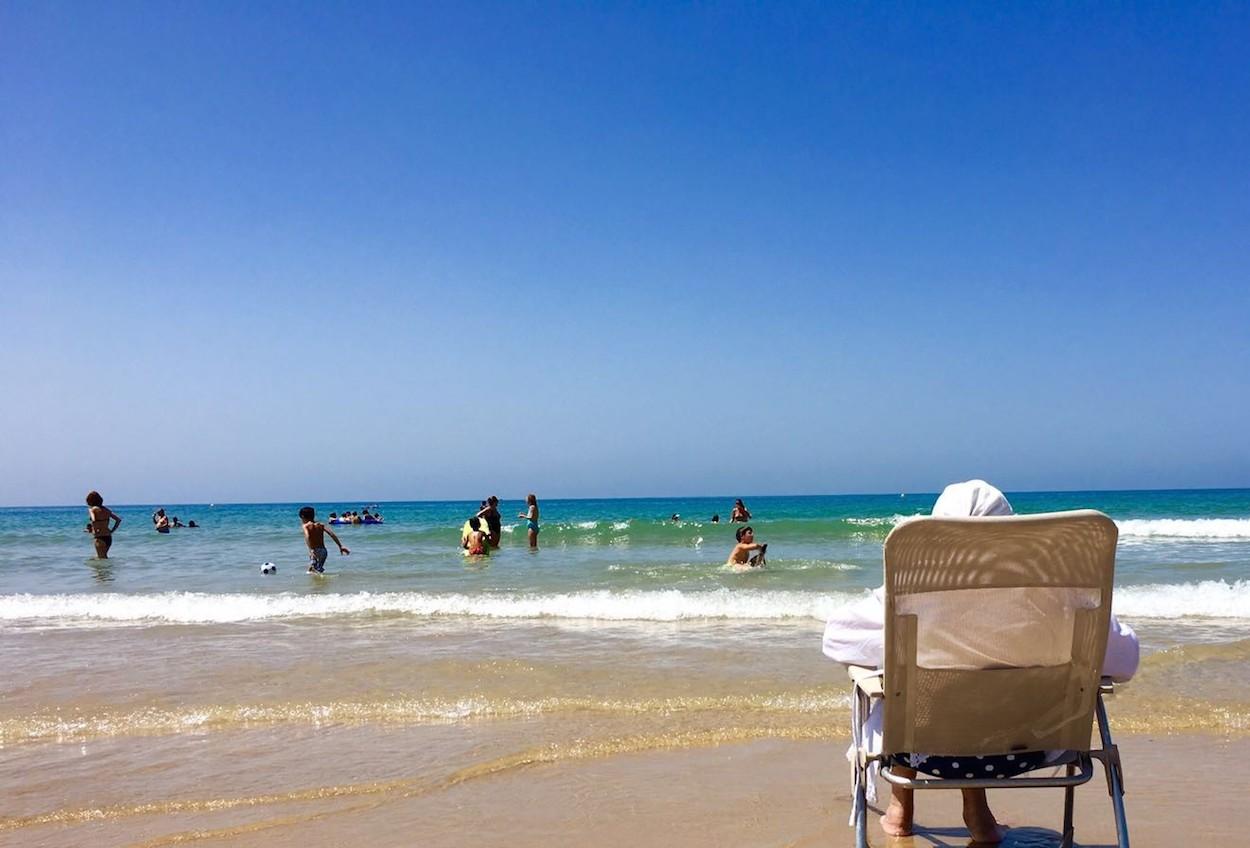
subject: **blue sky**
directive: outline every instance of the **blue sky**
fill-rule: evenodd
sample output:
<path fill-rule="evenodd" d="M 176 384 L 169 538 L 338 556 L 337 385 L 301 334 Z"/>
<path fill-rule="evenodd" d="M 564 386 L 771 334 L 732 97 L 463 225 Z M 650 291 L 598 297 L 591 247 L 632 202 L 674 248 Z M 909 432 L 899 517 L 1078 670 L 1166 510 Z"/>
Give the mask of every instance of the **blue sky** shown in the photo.
<path fill-rule="evenodd" d="M 982 475 L 1008 490 L 1250 485 L 1250 66 L 1243 53 L 1250 17 L 1243 5 L 1176 5 L 598 4 L 10 3 L 0 24 L 0 355 L 8 366 L 0 418 L 0 504 L 75 503 L 93 487 L 113 502 L 513 497 L 934 491 L 950 480 Z"/>

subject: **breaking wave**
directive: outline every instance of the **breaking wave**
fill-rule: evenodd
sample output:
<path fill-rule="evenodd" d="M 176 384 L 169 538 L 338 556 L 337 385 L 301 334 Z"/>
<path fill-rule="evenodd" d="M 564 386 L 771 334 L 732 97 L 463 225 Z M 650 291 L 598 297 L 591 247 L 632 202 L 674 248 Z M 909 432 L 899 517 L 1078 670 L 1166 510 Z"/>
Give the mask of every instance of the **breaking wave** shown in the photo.
<path fill-rule="evenodd" d="M 864 597 L 864 592 L 815 592 L 719 589 L 698 591 L 670 590 L 616 592 L 601 590 L 554 593 L 448 594 L 413 592 L 331 594 L 323 595 L 171 592 L 148 594 L 21 594 L 0 596 L 0 622 L 60 624 L 146 624 L 157 623 L 208 624 L 316 617 L 351 617 L 378 616 L 428 618 L 477 618 L 511 620 L 572 619 L 580 620 L 666 622 L 704 620 L 752 621 L 823 620 L 840 605 Z M 1114 604 L 1116 613 L 1127 618 L 1199 618 L 1250 619 L 1250 580 L 1123 586 L 1116 590 Z"/>

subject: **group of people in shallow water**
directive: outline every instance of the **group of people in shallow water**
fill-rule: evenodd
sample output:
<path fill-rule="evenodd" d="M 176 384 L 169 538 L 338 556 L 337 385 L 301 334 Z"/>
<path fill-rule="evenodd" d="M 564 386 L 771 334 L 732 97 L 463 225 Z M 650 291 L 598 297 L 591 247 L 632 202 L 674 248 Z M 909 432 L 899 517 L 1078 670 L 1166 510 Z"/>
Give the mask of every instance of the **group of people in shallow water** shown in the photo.
<path fill-rule="evenodd" d="M 159 508 L 152 514 L 152 521 L 156 532 L 166 534 L 175 528 L 181 528 L 198 529 L 199 525 L 193 520 L 185 524 L 176 516 L 167 516 L 166 512 L 164 508 Z"/>
<path fill-rule="evenodd" d="M 358 511 L 331 512 L 326 523 L 317 522 L 313 507 L 302 507 L 299 514 L 310 558 L 309 573 L 323 573 L 326 556 L 324 537 L 328 534 L 339 547 L 341 556 L 350 553 L 326 525 L 362 525 L 383 523 L 384 519 L 374 506 L 372 512 L 367 506 Z M 492 495 L 481 503 L 478 512 L 467 521 L 462 531 L 461 546 L 467 556 L 488 556 L 493 549 L 499 548 L 502 534 L 502 519 L 497 496 Z M 89 516 L 85 531 L 91 533 L 98 559 L 107 558 L 113 535 L 122 518 L 104 506 L 102 495 L 92 490 L 86 497 Z M 760 567 L 766 564 L 767 545 L 755 542 L 753 527 L 747 526 L 736 531 L 736 544 L 725 564 L 734 566 Z M 537 550 L 540 527 L 540 510 L 536 496 L 531 492 L 526 499 L 526 511 L 517 514 L 517 518 L 525 521 L 528 545 L 531 550 Z M 157 533 L 169 533 L 172 528 L 198 528 L 198 524 L 193 520 L 184 525 L 177 516 L 168 517 L 163 507 L 153 513 L 152 520 Z M 747 522 L 752 515 L 738 498 L 731 513 L 731 522 Z M 713 515 L 712 523 L 719 523 L 719 515 Z M 675 513 L 672 520 L 680 520 Z"/>
<path fill-rule="evenodd" d="M 461 546 L 467 556 L 487 556 L 492 549 L 496 549 L 500 546 L 502 531 L 502 519 L 498 508 L 499 500 L 497 496 L 492 495 L 481 503 L 478 512 L 467 521 L 462 531 Z M 517 519 L 524 519 L 526 523 L 528 545 L 531 550 L 536 550 L 538 546 L 540 512 L 536 496 L 531 492 L 526 499 L 526 511 L 517 515 Z"/>
<path fill-rule="evenodd" d="M 98 559 L 107 559 L 112 543 L 113 534 L 121 523 L 122 518 L 105 506 L 99 492 L 93 490 L 87 494 L 88 520 L 83 531 L 92 535 L 93 545 Z M 199 525 L 193 519 L 184 524 L 177 516 L 167 516 L 164 508 L 159 508 L 152 514 L 152 521 L 156 532 L 167 535 L 174 528 L 198 529 Z"/>

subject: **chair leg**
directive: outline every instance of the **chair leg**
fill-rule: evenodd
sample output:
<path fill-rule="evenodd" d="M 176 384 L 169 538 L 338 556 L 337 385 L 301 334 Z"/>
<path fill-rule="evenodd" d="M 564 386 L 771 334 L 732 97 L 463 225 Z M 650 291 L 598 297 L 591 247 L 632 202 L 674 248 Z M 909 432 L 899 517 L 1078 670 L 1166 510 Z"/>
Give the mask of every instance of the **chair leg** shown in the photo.
<path fill-rule="evenodd" d="M 1064 788 L 1064 820 L 1060 848 L 1071 848 L 1074 844 L 1074 824 L 1073 820 L 1075 787 L 1068 786 Z M 1069 763 L 1066 768 L 1066 772 L 1069 777 L 1075 773 L 1075 764 Z"/>
<path fill-rule="evenodd" d="M 1100 693 L 1096 702 L 1096 717 L 1102 746 L 1107 758 L 1103 760 L 1110 797 L 1112 801 L 1116 827 L 1118 848 L 1130 848 L 1126 815 L 1123 802 L 1123 789 L 1121 765 L 1119 758 L 1118 748 L 1113 743 L 1102 695 Z"/>
<path fill-rule="evenodd" d="M 869 848 L 867 836 L 867 800 L 866 789 L 869 776 L 867 768 L 860 765 L 856 765 L 859 772 L 859 779 L 854 801 L 856 814 L 855 827 L 857 848 Z"/>

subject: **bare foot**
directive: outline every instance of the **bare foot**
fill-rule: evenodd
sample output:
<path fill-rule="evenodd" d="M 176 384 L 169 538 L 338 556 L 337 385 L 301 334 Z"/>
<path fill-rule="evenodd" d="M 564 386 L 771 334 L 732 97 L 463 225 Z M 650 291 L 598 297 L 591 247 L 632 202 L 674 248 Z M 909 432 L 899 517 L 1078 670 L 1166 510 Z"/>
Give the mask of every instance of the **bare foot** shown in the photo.
<path fill-rule="evenodd" d="M 971 847 L 983 845 L 995 845 L 1002 842 L 1008 829 L 998 823 L 986 804 L 978 805 L 965 805 L 963 817 L 972 841 Z"/>
<path fill-rule="evenodd" d="M 912 811 L 904 807 L 897 798 L 893 798 L 886 811 L 881 817 L 880 822 L 882 829 L 887 835 L 897 837 L 911 836 L 913 831 L 913 818 Z"/>

